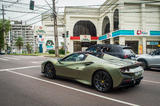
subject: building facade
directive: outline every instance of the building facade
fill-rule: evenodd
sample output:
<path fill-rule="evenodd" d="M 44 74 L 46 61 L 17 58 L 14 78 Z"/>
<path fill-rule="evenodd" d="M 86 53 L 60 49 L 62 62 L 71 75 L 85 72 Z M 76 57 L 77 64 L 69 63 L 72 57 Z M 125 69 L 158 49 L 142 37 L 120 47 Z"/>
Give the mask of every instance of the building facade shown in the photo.
<path fill-rule="evenodd" d="M 157 48 L 160 44 L 160 4 L 155 2 L 154 0 L 143 0 L 145 1 L 137 0 L 111 0 L 106 2 L 102 5 L 106 5 L 110 7 L 109 8 L 103 7 L 101 6 L 100 10 L 104 10 L 103 9 L 107 12 L 104 13 L 105 17 L 108 17 L 108 20 L 110 24 L 110 31 L 109 31 L 106 33 L 102 33 L 102 36 L 98 37 L 100 38 L 98 39 L 102 41 L 102 43 L 108 43 L 115 44 L 126 45 L 131 46 L 135 52 L 140 54 L 144 53 L 148 53 L 153 50 Z M 116 5 L 111 5 L 114 4 Z"/>
<path fill-rule="evenodd" d="M 160 47 L 160 3 L 157 2 L 153 0 L 106 0 L 101 6 L 97 8 L 83 7 L 65 7 L 64 14 L 65 15 L 61 15 L 57 18 L 58 22 L 58 32 L 59 40 L 63 40 L 62 33 L 63 35 L 63 33 L 67 35 L 66 40 L 66 45 L 69 52 L 72 52 L 81 51 L 85 50 L 88 46 L 96 44 L 115 44 L 131 46 L 135 53 L 140 54 L 144 53 L 148 53 L 153 50 L 159 47 Z M 43 27 L 46 27 L 46 32 L 48 37 L 52 37 L 53 35 L 53 23 L 52 18 L 48 18 L 43 20 Z M 48 15 L 44 15 L 43 18 L 44 18 Z M 50 38 L 53 39 L 55 38 Z"/>
<path fill-rule="evenodd" d="M 35 40 L 34 39 L 34 35 L 33 31 L 34 32 L 32 28 L 32 26 L 25 25 L 20 21 L 21 22 L 17 21 L 13 21 L 12 23 L 11 21 L 11 27 L 10 31 L 6 40 L 7 40 L 7 44 L 11 47 L 11 52 L 14 53 L 19 53 L 18 47 L 15 45 L 16 41 L 18 37 L 22 37 L 23 41 L 23 46 L 21 50 L 20 49 L 21 54 L 22 52 L 25 53 L 27 52 L 27 48 L 26 47 L 27 43 L 32 46 L 32 51 L 30 52 L 33 52 L 34 44 Z"/>
<path fill-rule="evenodd" d="M 90 45 L 98 43 L 105 43 L 114 44 L 127 45 L 132 47 L 135 52 L 140 54 L 145 53 L 147 53 L 157 48 L 160 44 L 160 4 L 155 2 L 154 0 L 143 0 L 145 1 L 137 0 L 107 0 L 107 1 L 103 3 L 100 7 L 101 8 L 90 8 L 66 7 L 65 10 L 64 14 L 65 26 L 65 30 L 69 32 L 69 38 L 67 38 L 68 50 L 71 52 L 80 51 L 84 49 Z M 82 35 L 90 36 L 88 38 L 88 42 L 86 41 L 80 40 L 86 37 Z"/>
<path fill-rule="evenodd" d="M 43 38 L 44 42 L 41 42 L 43 46 L 43 48 L 41 48 L 41 49 L 43 52 L 44 53 L 50 51 L 48 50 L 52 50 L 55 49 L 55 45 L 54 34 L 54 22 L 52 16 L 49 14 L 43 14 L 42 17 L 43 22 L 42 20 L 42 24 L 43 32 L 44 30 L 45 34 L 39 34 L 37 35 L 41 35 L 43 36 L 38 36 L 39 42 L 39 46 L 40 46 L 40 40 L 42 40 Z M 58 15 L 57 20 L 57 25 L 58 35 L 59 49 L 63 47 L 64 47 L 64 40 L 63 35 L 65 32 L 64 20 L 64 16 L 62 15 Z M 40 47 L 39 47 L 39 51 L 40 49 Z"/>

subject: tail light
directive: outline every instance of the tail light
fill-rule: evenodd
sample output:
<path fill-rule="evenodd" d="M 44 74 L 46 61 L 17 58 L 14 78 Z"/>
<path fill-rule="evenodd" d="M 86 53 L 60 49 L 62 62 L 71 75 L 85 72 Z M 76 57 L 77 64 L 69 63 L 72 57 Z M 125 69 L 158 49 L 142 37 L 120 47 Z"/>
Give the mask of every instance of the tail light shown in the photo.
<path fill-rule="evenodd" d="M 128 58 L 128 55 L 124 55 L 124 59 Z"/>

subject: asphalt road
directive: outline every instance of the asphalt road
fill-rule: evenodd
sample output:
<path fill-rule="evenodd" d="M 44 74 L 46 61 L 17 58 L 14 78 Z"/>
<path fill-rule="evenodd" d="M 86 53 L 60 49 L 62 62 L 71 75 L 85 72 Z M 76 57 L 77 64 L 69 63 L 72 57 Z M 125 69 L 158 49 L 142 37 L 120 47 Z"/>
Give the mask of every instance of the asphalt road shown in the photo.
<path fill-rule="evenodd" d="M 0 55 L 0 106 L 125 106 L 129 105 L 134 106 L 134 105 L 149 106 L 160 106 L 160 69 L 155 69 L 149 70 L 144 72 L 144 78 L 139 86 L 131 88 L 125 88 L 115 89 L 107 93 L 101 93 L 97 91 L 93 88 L 89 86 L 81 84 L 77 82 L 60 78 L 53 80 L 44 77 L 41 73 L 40 65 L 42 61 L 46 60 L 49 57 L 31 56 L 14 56 Z"/>

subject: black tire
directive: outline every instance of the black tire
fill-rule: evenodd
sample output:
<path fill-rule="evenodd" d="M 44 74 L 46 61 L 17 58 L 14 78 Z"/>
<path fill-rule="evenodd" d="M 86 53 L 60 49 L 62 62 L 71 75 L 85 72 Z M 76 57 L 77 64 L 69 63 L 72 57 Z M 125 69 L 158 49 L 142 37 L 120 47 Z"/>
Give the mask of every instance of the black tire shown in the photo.
<path fill-rule="evenodd" d="M 46 64 L 44 69 L 45 73 L 45 76 L 51 79 L 52 79 L 56 77 L 55 70 L 53 64 L 49 62 L 49 63 Z"/>
<path fill-rule="evenodd" d="M 145 71 L 148 67 L 147 62 L 144 60 L 137 60 L 143 64 L 141 65 Z"/>
<path fill-rule="evenodd" d="M 108 73 L 104 71 L 99 71 L 95 73 L 93 77 L 93 85 L 96 89 L 97 90 L 101 92 L 105 92 L 109 91 L 112 87 L 113 86 L 112 79 Z"/>
<path fill-rule="evenodd" d="M 136 81 L 135 85 L 139 85 L 141 82 L 141 80 L 137 80 L 139 81 Z"/>

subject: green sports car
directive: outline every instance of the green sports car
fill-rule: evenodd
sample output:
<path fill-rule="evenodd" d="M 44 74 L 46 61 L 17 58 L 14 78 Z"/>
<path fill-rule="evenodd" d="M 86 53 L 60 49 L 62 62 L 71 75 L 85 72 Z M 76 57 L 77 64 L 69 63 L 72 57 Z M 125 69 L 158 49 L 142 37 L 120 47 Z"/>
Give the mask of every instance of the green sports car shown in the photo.
<path fill-rule="evenodd" d="M 119 87 L 139 85 L 143 77 L 143 75 L 142 75 L 144 71 L 143 69 L 138 62 L 129 60 L 122 59 L 105 54 L 99 57 L 100 56 L 95 56 L 91 54 L 88 52 L 77 52 L 79 53 L 74 53 L 67 56 L 61 59 L 56 59 L 52 58 L 42 63 L 41 67 L 41 71 L 46 77 L 51 78 L 56 78 L 56 76 L 60 76 L 73 79 L 84 84 L 90 85 L 94 86 L 97 90 L 101 92 L 105 92 L 113 88 Z"/>

